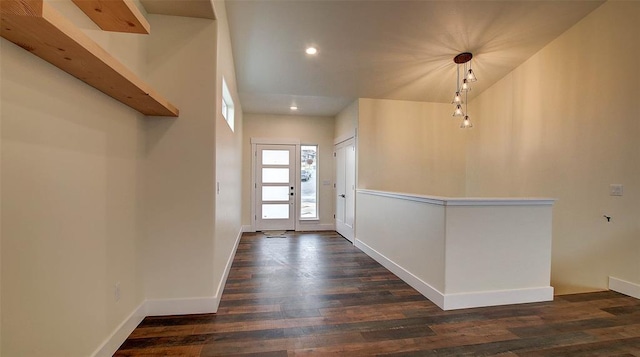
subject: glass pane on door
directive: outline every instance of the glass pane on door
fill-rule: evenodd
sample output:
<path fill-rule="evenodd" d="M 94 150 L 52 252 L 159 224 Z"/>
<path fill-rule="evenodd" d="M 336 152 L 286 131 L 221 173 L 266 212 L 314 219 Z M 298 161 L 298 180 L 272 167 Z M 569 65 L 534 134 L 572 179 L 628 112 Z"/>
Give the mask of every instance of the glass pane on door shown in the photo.
<path fill-rule="evenodd" d="M 289 203 L 285 204 L 262 204 L 262 219 L 289 219 Z"/>
<path fill-rule="evenodd" d="M 262 165 L 289 165 L 289 150 L 262 150 Z"/>
<path fill-rule="evenodd" d="M 289 201 L 290 191 L 289 186 L 262 186 L 262 201 Z"/>
<path fill-rule="evenodd" d="M 289 168 L 262 168 L 262 183 L 289 183 Z"/>

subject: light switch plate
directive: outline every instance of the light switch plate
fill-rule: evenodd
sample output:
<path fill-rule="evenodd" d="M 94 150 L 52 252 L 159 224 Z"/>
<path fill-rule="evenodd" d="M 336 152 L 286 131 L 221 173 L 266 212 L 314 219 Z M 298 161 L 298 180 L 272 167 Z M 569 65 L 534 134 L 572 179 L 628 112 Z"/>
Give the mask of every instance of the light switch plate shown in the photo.
<path fill-rule="evenodd" d="M 611 184 L 609 190 L 610 197 L 611 196 L 623 196 L 623 185 L 621 184 Z"/>

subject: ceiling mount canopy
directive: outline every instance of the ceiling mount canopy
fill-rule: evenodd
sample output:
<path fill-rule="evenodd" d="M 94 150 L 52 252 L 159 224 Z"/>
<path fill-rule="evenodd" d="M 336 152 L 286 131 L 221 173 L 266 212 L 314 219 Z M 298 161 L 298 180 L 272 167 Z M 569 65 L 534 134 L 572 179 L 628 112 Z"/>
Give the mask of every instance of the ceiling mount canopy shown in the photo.
<path fill-rule="evenodd" d="M 459 54 L 454 57 L 454 62 L 457 64 L 461 64 L 469 62 L 473 57 L 472 53 L 468 52 L 464 52 Z"/>

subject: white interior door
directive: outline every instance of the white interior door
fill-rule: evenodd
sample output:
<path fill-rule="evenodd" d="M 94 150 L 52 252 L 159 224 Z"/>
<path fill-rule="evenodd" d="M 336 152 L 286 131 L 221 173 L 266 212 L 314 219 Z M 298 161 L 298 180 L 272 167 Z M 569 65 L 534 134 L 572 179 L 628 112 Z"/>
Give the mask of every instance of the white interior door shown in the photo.
<path fill-rule="evenodd" d="M 353 242 L 354 236 L 355 204 L 355 175 L 356 169 L 355 156 L 355 143 L 354 139 L 350 139 L 335 146 L 336 178 L 336 231 L 349 240 Z"/>
<path fill-rule="evenodd" d="M 256 230 L 295 230 L 295 212 L 296 174 L 295 145 L 257 145 L 255 164 L 256 182 L 254 186 L 255 190 L 255 216 Z"/>

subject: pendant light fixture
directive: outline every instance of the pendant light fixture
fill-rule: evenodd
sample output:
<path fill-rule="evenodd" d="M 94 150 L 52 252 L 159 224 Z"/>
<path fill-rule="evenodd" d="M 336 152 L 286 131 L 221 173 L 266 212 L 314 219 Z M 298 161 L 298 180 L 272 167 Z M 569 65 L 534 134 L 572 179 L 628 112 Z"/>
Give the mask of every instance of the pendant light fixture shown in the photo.
<path fill-rule="evenodd" d="M 473 56 L 472 53 L 467 52 L 463 52 L 454 57 L 454 63 L 456 63 L 457 71 L 456 91 L 452 103 L 456 106 L 453 115 L 455 117 L 459 116 L 463 117 L 463 121 L 460 127 L 463 128 L 469 128 L 473 127 L 468 115 L 468 93 L 471 89 L 470 83 L 477 81 L 477 79 L 471 67 L 471 60 Z M 460 78 L 460 66 L 463 65 L 463 79 Z"/>

